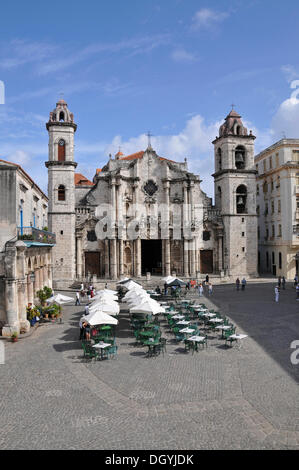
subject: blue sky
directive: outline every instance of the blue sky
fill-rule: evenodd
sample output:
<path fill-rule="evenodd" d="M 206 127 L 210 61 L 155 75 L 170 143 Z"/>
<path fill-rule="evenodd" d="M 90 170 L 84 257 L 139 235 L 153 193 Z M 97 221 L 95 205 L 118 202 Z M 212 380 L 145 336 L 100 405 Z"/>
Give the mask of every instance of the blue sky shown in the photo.
<path fill-rule="evenodd" d="M 5 104 L 0 104 L 0 158 L 20 163 L 41 186 L 46 191 L 47 171 L 43 162 L 47 160 L 48 138 L 45 123 L 61 93 L 74 114 L 77 125 L 75 158 L 78 163 L 78 171 L 92 178 L 96 168 L 103 166 L 109 154 L 115 154 L 120 146 L 123 153 L 127 154 L 146 148 L 146 133 L 149 129 L 153 135 L 152 144 L 160 155 L 181 161 L 187 156 L 190 170 L 201 175 L 203 189 L 212 197 L 213 147 L 211 142 L 218 133 L 219 126 L 230 110 L 233 102 L 248 127 L 257 135 L 256 150 L 259 151 L 282 137 L 299 137 L 299 101 L 296 96 L 291 99 L 291 82 L 299 78 L 299 65 L 297 47 L 299 5 L 297 1 L 249 0 L 214 1 L 186 0 L 141 0 L 79 1 L 65 2 L 53 0 L 49 3 L 29 0 L 25 2 L 11 0 L 1 7 L 0 54 L 0 78 L 5 84 Z"/>

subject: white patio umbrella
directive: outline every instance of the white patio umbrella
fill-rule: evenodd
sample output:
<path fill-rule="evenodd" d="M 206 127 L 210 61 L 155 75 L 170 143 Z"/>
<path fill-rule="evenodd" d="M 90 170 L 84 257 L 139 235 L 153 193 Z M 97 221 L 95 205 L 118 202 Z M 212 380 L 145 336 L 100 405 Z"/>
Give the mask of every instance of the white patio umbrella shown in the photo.
<path fill-rule="evenodd" d="M 102 293 L 97 293 L 93 298 L 92 300 L 104 299 L 116 301 L 118 300 L 118 296 L 115 296 L 117 295 L 106 293 L 108 294 Z"/>
<path fill-rule="evenodd" d="M 96 295 L 101 294 L 108 294 L 117 295 L 117 291 L 109 289 L 102 289 L 98 291 L 97 290 Z"/>
<path fill-rule="evenodd" d="M 119 305 L 115 302 L 109 302 L 111 303 L 105 302 L 96 302 L 98 303 L 91 304 L 89 307 L 89 311 L 92 312 L 99 311 L 103 311 L 111 315 L 118 315 L 120 310 Z"/>
<path fill-rule="evenodd" d="M 123 298 L 124 299 L 128 299 L 132 297 L 136 297 L 135 296 L 140 294 L 142 293 L 146 293 L 146 291 L 142 288 L 136 288 L 129 290 L 125 295 Z"/>
<path fill-rule="evenodd" d="M 82 321 L 86 321 L 88 323 L 92 326 L 103 324 L 111 324 L 115 325 L 118 324 L 118 320 L 114 318 L 106 313 L 102 311 L 95 311 L 97 312 L 89 313 L 89 315 L 85 316 L 82 317 Z"/>
<path fill-rule="evenodd" d="M 51 297 L 46 300 L 47 303 L 56 303 L 60 305 L 70 302 L 74 301 L 74 298 L 69 297 L 61 294 L 57 294 L 57 295 Z"/>
<path fill-rule="evenodd" d="M 137 297 L 131 298 L 127 301 L 127 303 L 129 306 L 130 307 L 137 305 L 146 301 L 148 301 L 152 300 L 149 295 L 144 294 L 146 295 L 135 296 Z"/>
<path fill-rule="evenodd" d="M 130 280 L 129 281 L 123 284 L 123 286 L 127 288 L 129 290 L 130 290 L 137 287 L 142 288 L 142 286 L 134 281 Z"/>
<path fill-rule="evenodd" d="M 175 280 L 175 277 L 171 276 L 166 276 L 168 277 L 165 277 L 161 279 L 162 281 L 167 283 L 171 282 Z"/>
<path fill-rule="evenodd" d="M 130 309 L 130 313 L 138 313 L 151 314 L 155 315 L 161 313 L 165 313 L 165 309 L 162 307 L 156 302 L 156 305 L 147 301 L 144 302 Z"/>

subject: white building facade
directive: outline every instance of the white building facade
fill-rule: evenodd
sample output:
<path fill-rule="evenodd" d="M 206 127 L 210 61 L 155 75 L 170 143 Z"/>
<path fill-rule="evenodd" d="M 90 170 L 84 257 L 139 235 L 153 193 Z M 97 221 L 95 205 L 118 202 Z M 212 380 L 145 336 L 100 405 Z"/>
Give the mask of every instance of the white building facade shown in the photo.
<path fill-rule="evenodd" d="M 277 142 L 260 153 L 255 157 L 255 163 L 258 174 L 256 183 L 257 209 L 259 216 L 259 269 L 261 273 L 270 273 L 276 276 L 284 276 L 291 281 L 298 272 L 299 254 L 299 139 L 288 139 L 284 138 Z"/>

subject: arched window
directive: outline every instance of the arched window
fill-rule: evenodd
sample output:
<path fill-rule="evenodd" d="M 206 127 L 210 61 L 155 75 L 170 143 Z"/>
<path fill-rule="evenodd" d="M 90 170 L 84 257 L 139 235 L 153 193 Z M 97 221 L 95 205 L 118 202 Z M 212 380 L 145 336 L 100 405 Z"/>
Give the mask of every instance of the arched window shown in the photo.
<path fill-rule="evenodd" d="M 237 135 L 241 135 L 241 127 L 238 125 L 236 128 L 236 133 Z"/>
<path fill-rule="evenodd" d="M 237 146 L 235 150 L 235 165 L 237 169 L 245 169 L 245 148 L 242 146 Z"/>
<path fill-rule="evenodd" d="M 219 208 L 221 208 L 222 200 L 222 195 L 221 188 L 222 187 L 218 186 L 217 191 L 217 204 Z"/>
<path fill-rule="evenodd" d="M 217 153 L 218 168 L 219 172 L 222 168 L 222 152 L 220 148 L 218 148 Z"/>
<path fill-rule="evenodd" d="M 59 121 L 64 121 L 65 120 L 64 113 L 62 110 L 59 114 Z"/>
<path fill-rule="evenodd" d="M 58 161 L 65 161 L 65 141 L 62 139 L 60 139 L 58 143 Z"/>
<path fill-rule="evenodd" d="M 247 190 L 245 185 L 241 185 L 237 187 L 236 194 L 236 201 L 237 213 L 239 214 L 246 213 L 247 211 Z"/>
<path fill-rule="evenodd" d="M 65 186 L 61 185 L 58 188 L 58 201 L 65 201 Z"/>

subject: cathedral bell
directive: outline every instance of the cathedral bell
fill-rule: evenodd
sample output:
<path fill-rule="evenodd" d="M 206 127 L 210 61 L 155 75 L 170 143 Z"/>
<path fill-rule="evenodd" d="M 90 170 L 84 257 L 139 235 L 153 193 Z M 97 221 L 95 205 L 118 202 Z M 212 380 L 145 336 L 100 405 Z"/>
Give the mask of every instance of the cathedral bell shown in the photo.
<path fill-rule="evenodd" d="M 238 196 L 237 199 L 237 205 L 239 206 L 244 205 L 244 200 L 243 196 Z"/>
<path fill-rule="evenodd" d="M 236 165 L 237 164 L 243 164 L 244 162 L 243 154 L 241 152 L 237 152 L 235 158 Z"/>

